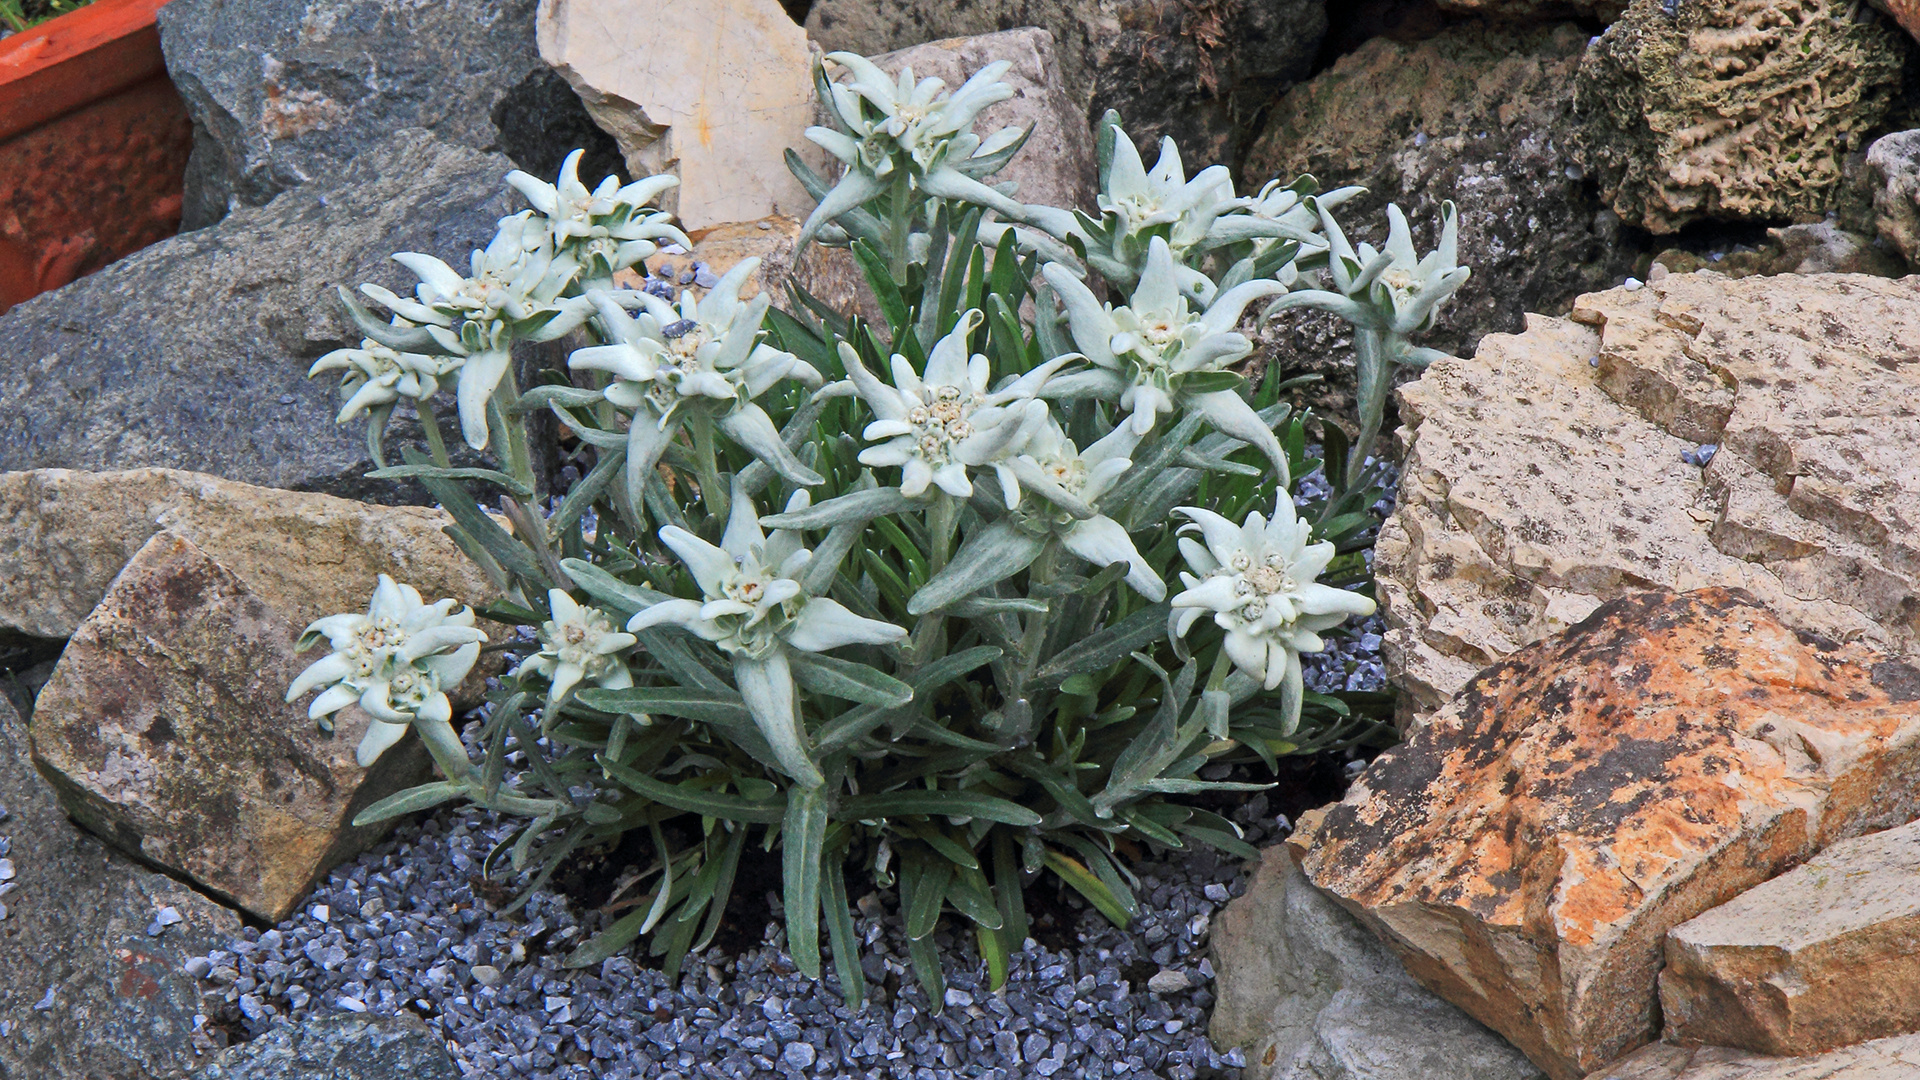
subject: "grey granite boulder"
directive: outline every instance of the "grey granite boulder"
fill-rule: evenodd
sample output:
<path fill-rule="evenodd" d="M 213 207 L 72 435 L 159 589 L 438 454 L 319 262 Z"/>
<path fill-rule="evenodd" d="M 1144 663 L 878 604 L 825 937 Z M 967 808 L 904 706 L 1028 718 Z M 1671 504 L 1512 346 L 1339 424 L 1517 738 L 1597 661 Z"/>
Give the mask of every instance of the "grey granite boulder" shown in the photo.
<path fill-rule="evenodd" d="M 447 1050 L 420 1019 L 410 1012 L 390 1016 L 342 1015 L 310 1018 L 299 1024 L 275 1028 L 247 1042 L 226 1049 L 192 1076 L 191 1080 L 435 1080 L 458 1080 L 460 1074 Z"/>
<path fill-rule="evenodd" d="M 0 841 L 5 846 L 0 919 L 0 1077 L 40 1080 L 156 1080 L 195 1066 L 200 1050 L 210 1050 L 226 1007 L 186 970 L 187 962 L 225 944 L 240 928 L 240 917 L 172 879 L 136 866 L 69 822 L 49 786 L 29 762 L 25 724 L 4 697 L 0 699 Z"/>
<path fill-rule="evenodd" d="M 458 146 L 503 152 L 529 171 L 550 176 L 573 146 L 587 146 L 593 158 L 582 171 L 596 179 L 620 165 L 616 147 L 591 122 L 576 95 L 538 56 L 534 38 L 535 0 L 173 0 L 158 14 L 167 67 L 195 122 L 195 143 L 188 173 L 183 229 L 197 229 L 220 219 L 234 207 L 263 205 L 283 190 L 330 176 L 399 129 L 421 127 Z"/>
<path fill-rule="evenodd" d="M 321 354 L 360 339 L 339 308 L 333 287 L 372 281 L 408 294 L 415 279 L 389 256 L 405 249 L 434 254 L 457 266 L 493 236 L 498 218 L 517 208 L 501 178 L 513 167 L 506 158 L 456 146 L 412 130 L 357 156 L 352 163 L 263 207 L 239 210 L 213 228 L 174 237 L 0 315 L 0 470 L 181 468 L 248 483 L 382 501 L 424 501 L 424 493 L 390 481 L 368 481 L 363 420 L 338 427 L 335 379 L 307 380 L 306 371 Z M 397 442 L 420 432 L 398 411 L 389 432 L 389 458 L 398 459 Z"/>
<path fill-rule="evenodd" d="M 1496 1034 L 1415 982 L 1388 948 L 1306 879 L 1284 846 L 1266 849 L 1248 891 L 1216 917 L 1211 938 L 1218 993 L 1210 1032 L 1217 1045 L 1247 1047 L 1247 1080 L 1542 1080 L 1541 1071 Z"/>

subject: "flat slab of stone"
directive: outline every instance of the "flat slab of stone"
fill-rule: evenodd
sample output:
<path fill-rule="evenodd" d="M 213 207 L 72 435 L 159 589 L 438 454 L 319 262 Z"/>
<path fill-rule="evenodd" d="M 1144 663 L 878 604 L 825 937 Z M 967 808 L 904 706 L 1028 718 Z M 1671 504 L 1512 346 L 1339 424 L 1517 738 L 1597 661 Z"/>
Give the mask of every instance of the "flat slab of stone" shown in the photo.
<path fill-rule="evenodd" d="M 175 880 L 139 866 L 68 821 L 50 786 L 31 764 L 26 726 L 4 697 L 0 696 L 0 831 L 14 870 L 0 920 L 0 1043 L 0 1076 L 36 1080 L 173 1077 L 196 1064 L 198 1050 L 212 1048 L 214 1031 L 196 1017 L 218 1018 L 223 1002 L 183 969 L 188 960 L 224 945 L 242 927 L 239 916 Z M 180 921 L 162 926 L 157 922 L 169 909 Z"/>
<path fill-rule="evenodd" d="M 1283 845 L 1266 848 L 1246 893 L 1227 906 L 1212 922 L 1210 946 L 1217 975 L 1210 1034 L 1218 1047 L 1246 1047 L 1247 1074 L 1272 1080 L 1541 1080 L 1540 1070 L 1496 1034 L 1415 982 L 1391 951 L 1332 900 L 1313 887 Z"/>
<path fill-rule="evenodd" d="M 364 611 L 381 572 L 420 589 L 429 600 L 448 596 L 470 606 L 492 597 L 492 585 L 441 530 L 453 520 L 440 509 L 379 506 L 328 496 L 252 486 L 201 473 L 156 468 L 108 472 L 43 469 L 0 474 L 0 627 L 42 638 L 69 638 L 107 592 L 115 577 L 150 538 L 163 530 L 187 539 L 242 580 L 248 589 L 299 628 L 324 615 Z"/>
<path fill-rule="evenodd" d="M 1789 629 L 1748 594 L 1714 587 L 1685 594 L 1641 593 L 1608 603 L 1562 635 L 1526 648 L 1480 674 L 1425 726 L 1372 763 L 1340 803 L 1304 814 L 1290 841 L 1307 875 L 1391 944 L 1422 983 L 1505 1036 L 1557 1080 L 1573 1080 L 1655 1038 L 1659 1020 L 1657 981 L 1667 931 L 1799 863 L 1836 840 L 1920 817 L 1920 671 L 1860 643 L 1845 645 Z"/>
<path fill-rule="evenodd" d="M 426 1080 L 459 1080 L 461 1074 L 445 1047 L 420 1018 L 410 1011 L 391 1015 L 353 1015 L 320 1016 L 270 1030 L 245 1043 L 225 1049 L 189 1080 Z"/>
<path fill-rule="evenodd" d="M 512 165 L 506 158 L 449 144 L 424 131 L 401 131 L 263 207 L 238 209 L 217 225 L 163 241 L 0 315 L 0 471 L 58 468 L 105 470 L 157 467 L 187 469 L 269 487 L 319 491 L 377 502 L 429 502 L 419 486 L 364 477 L 373 467 L 364 448 L 364 420 L 337 426 L 337 380 L 305 378 L 314 359 L 362 339 L 341 310 L 333 289 L 372 281 L 410 296 L 416 278 L 389 258 L 394 251 L 426 251 L 459 266 L 494 237 L 499 218 L 520 208 L 502 181 Z M 425 445 L 412 418 L 395 415 L 387 452 L 397 462 L 403 441 Z"/>
<path fill-rule="evenodd" d="M 1712 1046 L 1681 1047 L 1663 1043 L 1652 1045 L 1616 1063 L 1591 1074 L 1585 1080 L 1909 1080 L 1920 1075 L 1920 1036 L 1909 1035 L 1872 1041 L 1809 1057 L 1774 1057 L 1743 1050 Z"/>
<path fill-rule="evenodd" d="M 600 126 L 615 137 L 635 177 L 672 171 L 682 182 L 659 201 L 690 231 L 781 215 L 804 219 L 813 204 L 783 163 L 788 146 L 819 162 L 803 132 L 814 123 L 814 94 L 807 36 L 775 0 L 541 0 L 536 23 L 540 54 L 572 85 Z"/>
<path fill-rule="evenodd" d="M 1405 467 L 1396 511 L 1382 529 L 1376 552 L 1389 675 L 1402 692 L 1403 722 L 1413 722 L 1450 698 L 1479 670 L 1584 618 L 1602 603 L 1633 589 L 1732 586 L 1750 591 L 1791 626 L 1838 640 L 1864 640 L 1911 662 L 1920 658 L 1920 482 L 1911 448 L 1920 444 L 1920 276 L 1894 280 L 1858 275 L 1749 277 L 1696 273 L 1581 297 L 1568 320 L 1531 317 L 1524 335 L 1488 335 L 1473 356 L 1439 361 L 1399 392 Z M 1682 459 L 1702 444 L 1718 446 L 1705 469 Z"/>
<path fill-rule="evenodd" d="M 1803 1056 L 1883 1037 L 1920 1032 L 1920 822 L 1836 843 L 1797 868 L 1669 931 L 1660 988 L 1668 1040 L 1737 1047 L 1780 1056 Z"/>
<path fill-rule="evenodd" d="M 190 541 L 164 531 L 147 542 L 73 636 L 36 704 L 31 729 L 35 762 L 54 784 L 69 814 L 117 846 L 178 874 L 270 923 L 284 917 L 320 874 L 373 842 L 388 826 L 351 827 L 359 810 L 428 776 L 428 755 L 418 739 L 404 739 L 367 770 L 356 765 L 355 748 L 371 718 L 350 707 L 329 737 L 307 718 L 304 704 L 286 704 L 285 689 L 313 657 L 292 652 L 300 628 Z"/>

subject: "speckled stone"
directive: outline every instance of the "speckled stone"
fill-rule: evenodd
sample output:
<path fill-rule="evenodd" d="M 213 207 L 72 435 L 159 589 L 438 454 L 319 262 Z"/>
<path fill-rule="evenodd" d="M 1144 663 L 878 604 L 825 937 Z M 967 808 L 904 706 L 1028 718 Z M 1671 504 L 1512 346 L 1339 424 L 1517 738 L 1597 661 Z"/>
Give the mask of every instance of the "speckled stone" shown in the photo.
<path fill-rule="evenodd" d="M 1920 672 L 1869 648 L 1794 633 L 1743 591 L 1711 588 L 1684 594 L 1649 592 L 1611 601 L 1562 635 L 1520 651 L 1483 672 L 1423 728 L 1375 761 L 1340 803 L 1304 815 L 1290 841 L 1307 875 L 1394 946 L 1417 979 L 1505 1036 L 1558 1080 L 1577 1078 L 1655 1037 L 1662 938 L 1668 930 L 1796 864 L 1836 840 L 1920 816 Z"/>
<path fill-rule="evenodd" d="M 403 1080 L 458 1080 L 460 1073 L 444 1046 L 415 1014 L 404 1012 L 390 1015 L 366 1016 L 347 1014 L 311 1018 L 296 1025 L 273 1029 L 255 1039 L 225 1049 L 202 1069 L 192 1074 L 191 1080 Z"/>

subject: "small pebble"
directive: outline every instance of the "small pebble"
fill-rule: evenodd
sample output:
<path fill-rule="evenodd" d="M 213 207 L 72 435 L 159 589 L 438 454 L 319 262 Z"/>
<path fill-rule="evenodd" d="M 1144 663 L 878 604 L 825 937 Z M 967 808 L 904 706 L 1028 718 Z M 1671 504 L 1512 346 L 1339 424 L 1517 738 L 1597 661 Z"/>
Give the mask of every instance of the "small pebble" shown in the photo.
<path fill-rule="evenodd" d="M 337 1007 L 342 1010 L 355 1013 L 363 1013 L 367 1011 L 367 1005 L 358 998 L 344 996 L 336 1000 Z"/>
<path fill-rule="evenodd" d="M 10 858 L 0 858 L 0 881 L 8 881 L 13 879 L 16 873 L 14 865 Z"/>
<path fill-rule="evenodd" d="M 475 981 L 489 988 L 498 987 L 503 980 L 503 974 L 499 969 L 490 965 L 478 965 L 471 968 L 471 973 Z"/>
<path fill-rule="evenodd" d="M 788 1044 L 781 1053 L 781 1061 L 791 1068 L 803 1070 L 812 1067 L 817 1057 L 817 1051 L 809 1042 L 795 1041 Z"/>
<path fill-rule="evenodd" d="M 1156 994 L 1176 993 L 1190 988 L 1192 982 L 1184 972 L 1163 968 L 1148 979 L 1147 986 L 1150 991 Z"/>
<path fill-rule="evenodd" d="M 1624 281 L 1622 287 L 1627 291 L 1631 292 L 1636 291 L 1643 287 L 1643 283 L 1640 279 L 1632 277 L 1627 277 Z"/>
<path fill-rule="evenodd" d="M 50 986 L 40 1000 L 31 1007 L 36 1011 L 46 1011 L 52 1008 L 54 1004 L 57 987 Z"/>
<path fill-rule="evenodd" d="M 331 916 L 331 912 L 329 906 L 324 904 L 318 904 L 309 909 L 309 915 L 318 922 L 325 923 L 329 923 Z"/>

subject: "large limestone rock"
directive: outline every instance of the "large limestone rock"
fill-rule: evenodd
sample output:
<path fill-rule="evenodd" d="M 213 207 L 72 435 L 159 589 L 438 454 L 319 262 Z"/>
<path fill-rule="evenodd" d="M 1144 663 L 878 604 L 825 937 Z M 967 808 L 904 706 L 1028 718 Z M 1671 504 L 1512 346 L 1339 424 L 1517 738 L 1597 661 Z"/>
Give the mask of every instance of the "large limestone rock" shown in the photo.
<path fill-rule="evenodd" d="M 438 0 L 432 3 L 373 0 L 172 0 L 158 14 L 168 70 L 195 121 L 195 145 L 187 180 L 184 228 L 197 230 L 240 206 L 261 206 L 283 190 L 329 177 L 400 129 L 420 128 L 453 145 L 504 153 L 529 171 L 551 178 L 565 154 L 576 146 L 588 147 L 591 159 L 581 172 L 595 180 L 619 164 L 610 140 L 590 122 L 580 102 L 541 59 L 535 48 L 535 0 Z"/>
<path fill-rule="evenodd" d="M 1851 0 L 1633 0 L 1587 53 L 1576 89 L 1586 165 L 1595 171 L 1604 193 L 1622 219 L 1658 233 L 1671 233 L 1692 220 L 1815 219 L 1823 213 L 1843 177 L 1844 161 L 1885 113 L 1898 86 L 1906 46 L 1898 32 Z"/>
<path fill-rule="evenodd" d="M 1243 187 L 1310 172 L 1325 189 L 1351 184 L 1368 189 L 1336 212 L 1355 240 L 1383 241 L 1389 202 L 1406 210 L 1422 252 L 1434 244 L 1443 201 L 1453 200 L 1460 211 L 1459 255 L 1473 275 L 1442 311 L 1435 329 L 1420 336 L 1421 343 L 1450 352 L 1471 352 L 1485 334 L 1518 332 L 1526 312 L 1563 313 L 1575 297 L 1622 280 L 1637 253 L 1570 157 L 1575 136 L 1571 88 L 1589 32 L 1571 23 L 1520 28 L 1471 21 L 1403 42 L 1376 37 L 1273 103 L 1263 130 L 1247 154 Z M 1343 393 L 1317 399 L 1337 415 L 1351 409 L 1351 333 L 1343 320 L 1296 312 L 1263 329 L 1262 352 L 1291 372 L 1318 372 Z"/>
<path fill-rule="evenodd" d="M 1246 1047 L 1250 1074 L 1272 1080 L 1540 1080 L 1540 1071 L 1497 1035 L 1415 982 L 1397 958 L 1376 938 L 1306 880 L 1284 845 L 1265 850 L 1247 892 L 1215 918 L 1210 941 L 1217 975 L 1210 1033 L 1216 1045 Z"/>
<path fill-rule="evenodd" d="M 276 1027 L 248 1041 L 223 1050 L 192 1076 L 191 1080 L 415 1080 L 459 1080 L 461 1073 L 443 1043 L 414 1012 L 402 1011 L 394 1015 L 350 1014 L 311 1017 L 298 1024 Z"/>
<path fill-rule="evenodd" d="M 0 315 L 0 471 L 57 468 L 101 470 L 152 467 L 191 469 L 249 483 L 388 501 L 428 501 L 418 486 L 364 479 L 372 467 L 364 448 L 364 420 L 337 427 L 336 379 L 305 377 L 315 358 L 361 339 L 339 308 L 333 287 L 372 281 L 409 295 L 415 278 L 389 258 L 394 251 L 426 251 L 458 264 L 493 237 L 498 219 L 516 208 L 501 178 L 513 167 L 505 157 L 460 148 L 416 130 L 365 151 L 265 207 L 238 210 L 216 227 L 173 237 Z M 397 413 L 389 430 L 389 456 L 397 461 L 402 441 L 425 445 L 415 421 Z"/>
<path fill-rule="evenodd" d="M 806 21 L 807 35 L 824 49 L 878 54 L 942 39 L 984 35 L 1016 27 L 1036 26 L 1051 32 L 1068 92 L 1090 125 L 1109 108 L 1118 109 L 1129 133 L 1151 158 L 1163 135 L 1176 139 L 1191 173 L 1211 163 L 1237 161 L 1244 121 L 1290 85 L 1308 76 L 1327 28 L 1326 0 L 1265 0 L 1259 3 L 1168 3 L 1161 0 L 906 0 L 815 0 Z"/>
<path fill-rule="evenodd" d="M 1920 822 L 1835 844 L 1801 866 L 1673 929 L 1666 940 L 1667 965 L 1660 977 L 1661 1003 L 1669 1041 L 1739 1047 L 1777 1056 L 1809 1055 L 1882 1037 L 1920 1032 Z M 1909 695 L 1920 699 L 1920 684 Z"/>
<path fill-rule="evenodd" d="M 1611 602 L 1559 637 L 1535 645 L 1484 671 L 1422 729 L 1372 763 L 1341 803 L 1303 815 L 1290 841 L 1308 877 L 1390 942 L 1421 982 L 1508 1038 L 1557 1080 L 1574 1080 L 1656 1037 L 1659 1014 L 1656 984 L 1665 932 L 1791 867 L 1836 840 L 1920 817 L 1920 671 L 1861 644 L 1844 645 L 1788 629 L 1745 592 L 1714 588 L 1683 594 L 1647 592 Z"/>
<path fill-rule="evenodd" d="M 428 756 L 418 739 L 404 739 L 366 770 L 355 763 L 355 749 L 370 719 L 355 708 L 343 713 L 332 736 L 321 733 L 302 705 L 285 703 L 285 689 L 314 656 L 292 652 L 300 628 L 190 541 L 162 531 L 142 548 L 73 637 L 36 705 L 31 731 L 35 761 L 56 787 L 69 814 L 112 843 L 191 880 L 267 922 L 282 919 L 321 873 L 361 850 L 385 829 L 350 825 L 355 814 L 379 799 L 427 778 Z"/>
<path fill-rule="evenodd" d="M 8 1025 L 0 1042 L 0 1077 L 40 1080 L 171 1077 L 194 1065 L 198 1048 L 212 1046 L 205 1018 L 220 1015 L 219 1000 L 183 969 L 189 959 L 220 947 L 240 930 L 240 917 L 167 876 L 138 867 L 68 821 L 47 782 L 31 765 L 26 726 L 4 697 L 0 697 L 0 830 L 14 873 L 0 902 L 7 910 L 0 922 L 0 1021 Z"/>
<path fill-rule="evenodd" d="M 814 122 L 814 93 L 807 37 L 775 0 L 541 0 L 537 23 L 540 54 L 575 88 L 598 123 L 615 136 L 634 176 L 673 172 L 682 182 L 660 202 L 690 231 L 778 216 L 805 217 L 812 204 L 783 162 L 789 146 L 817 159 L 803 131 Z"/>
<path fill-rule="evenodd" d="M 1880 238 L 1909 262 L 1920 262 L 1920 130 L 1893 133 L 1876 140 L 1868 149 L 1866 161 L 1873 206 L 1875 228 Z"/>
<path fill-rule="evenodd" d="M 1920 1075 L 1920 1036 L 1910 1035 L 1881 1039 L 1809 1057 L 1773 1057 L 1742 1050 L 1711 1046 L 1682 1047 L 1664 1043 L 1653 1045 L 1590 1075 L 1586 1080 L 1907 1080 Z"/>
<path fill-rule="evenodd" d="M 1638 290 L 1617 289 L 1580 299 L 1570 320 L 1534 318 L 1523 336 L 1490 335 L 1474 356 L 1439 362 L 1400 392 L 1405 469 L 1398 504 L 1376 547 L 1380 589 L 1390 627 L 1385 653 L 1409 720 L 1437 708 L 1480 669 L 1579 620 L 1625 589 L 1729 585 L 1751 590 L 1788 624 L 1836 639 L 1863 638 L 1892 653 L 1920 658 L 1920 481 L 1910 449 L 1920 440 L 1920 279 L 1832 276 L 1729 279 L 1698 272 L 1672 276 Z M 1719 445 L 1705 470 L 1682 459 L 1699 444 Z"/>
<path fill-rule="evenodd" d="M 489 600 L 494 592 L 483 574 L 441 530 L 452 518 L 439 509 L 375 506 L 328 496 L 255 487 L 203 474 L 157 468 L 99 473 L 48 469 L 0 474 L 0 628 L 42 638 L 70 638 L 128 562 L 157 532 L 166 531 L 192 542 L 298 628 L 326 615 L 364 610 L 381 572 L 414 586 L 431 599 L 450 596 L 469 606 Z"/>

